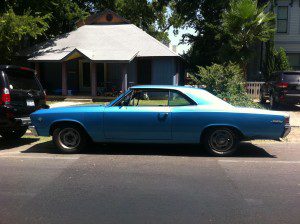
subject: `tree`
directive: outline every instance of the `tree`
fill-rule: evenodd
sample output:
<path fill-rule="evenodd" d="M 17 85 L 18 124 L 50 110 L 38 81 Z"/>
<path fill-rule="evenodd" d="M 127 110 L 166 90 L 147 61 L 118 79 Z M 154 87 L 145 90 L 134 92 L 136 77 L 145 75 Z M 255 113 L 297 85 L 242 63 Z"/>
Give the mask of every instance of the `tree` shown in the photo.
<path fill-rule="evenodd" d="M 17 15 L 21 15 L 25 12 L 30 12 L 30 15 L 34 17 L 37 15 L 43 16 L 44 15 L 52 15 L 47 21 L 49 27 L 45 33 L 44 38 L 36 41 L 40 41 L 43 39 L 54 37 L 61 34 L 71 31 L 75 29 L 75 23 L 76 21 L 85 17 L 89 14 L 86 11 L 86 7 L 79 7 L 74 1 L 66 0 L 11 0 L 7 1 L 1 9 L 3 13 L 7 11 L 11 7 Z"/>
<path fill-rule="evenodd" d="M 40 36 L 44 34 L 49 27 L 47 21 L 50 17 L 50 15 L 38 16 L 32 17 L 30 11 L 26 11 L 23 15 L 16 15 L 12 9 L 10 9 L 5 13 L 0 16 L 0 63 L 3 64 L 11 61 L 17 50 L 19 50 L 22 40 L 27 37 L 30 37 L 35 39 Z"/>
<path fill-rule="evenodd" d="M 176 18 L 176 23 L 172 22 L 175 27 L 190 27 L 196 30 L 195 34 L 188 34 L 184 35 L 184 39 L 181 41 L 191 44 L 191 48 L 185 57 L 192 67 L 195 72 L 197 69 L 197 65 L 204 66 L 208 66 L 214 63 L 221 63 L 222 59 L 220 52 L 221 47 L 223 43 L 223 40 L 214 38 L 220 30 L 214 27 L 220 27 L 222 15 L 223 11 L 227 8 L 229 4 L 229 0 L 202 0 L 194 1 L 178 0 L 174 0 L 174 9 L 173 18 Z"/>
<path fill-rule="evenodd" d="M 290 67 L 289 61 L 286 54 L 285 50 L 282 48 L 281 48 L 276 52 L 275 59 L 275 70 L 278 71 L 286 71 L 291 70 L 291 65 Z"/>
<path fill-rule="evenodd" d="M 292 69 L 290 65 L 285 51 L 283 48 L 279 48 L 278 52 L 274 47 L 274 43 L 273 41 L 269 41 L 266 45 L 266 51 L 264 63 L 263 69 L 264 68 L 263 72 L 264 76 L 265 79 L 268 80 L 270 79 L 272 73 L 276 71 L 288 71 Z"/>
<path fill-rule="evenodd" d="M 197 74 L 193 77 L 195 84 L 205 85 L 208 91 L 222 99 L 224 99 L 230 103 L 236 106 L 259 107 L 259 106 L 256 102 L 255 104 L 247 94 L 245 87 L 245 81 L 242 75 L 242 71 L 239 65 L 232 63 L 222 65 L 220 64 L 214 64 L 210 66 L 203 67 L 199 66 Z"/>
<path fill-rule="evenodd" d="M 257 0 L 231 0 L 230 3 L 229 9 L 225 11 L 222 15 L 222 27 L 218 38 L 227 40 L 227 43 L 222 46 L 225 58 L 230 61 L 230 60 L 238 62 L 243 70 L 246 77 L 247 65 L 256 44 L 261 41 L 266 43 L 272 37 L 275 31 L 275 27 L 273 26 L 273 22 L 275 18 L 273 12 L 267 12 L 268 3 L 262 6 L 259 6 Z"/>

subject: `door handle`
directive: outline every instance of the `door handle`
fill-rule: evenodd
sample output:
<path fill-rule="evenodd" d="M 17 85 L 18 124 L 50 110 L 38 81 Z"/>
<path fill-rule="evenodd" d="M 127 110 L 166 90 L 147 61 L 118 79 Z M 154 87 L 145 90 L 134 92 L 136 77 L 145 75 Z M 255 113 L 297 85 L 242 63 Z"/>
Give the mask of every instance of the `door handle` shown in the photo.
<path fill-rule="evenodd" d="M 159 113 L 158 115 L 158 119 L 161 120 L 165 120 L 168 116 L 169 113 L 165 112 L 163 113 Z"/>

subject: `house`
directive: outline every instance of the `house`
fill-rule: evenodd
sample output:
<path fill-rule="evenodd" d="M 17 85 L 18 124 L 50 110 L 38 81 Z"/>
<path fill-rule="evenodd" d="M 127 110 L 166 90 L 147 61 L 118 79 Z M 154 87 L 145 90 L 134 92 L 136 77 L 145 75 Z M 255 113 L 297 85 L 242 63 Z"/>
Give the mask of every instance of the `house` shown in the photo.
<path fill-rule="evenodd" d="M 277 0 L 274 2 L 275 4 L 276 21 L 277 31 L 275 37 L 274 43 L 276 48 L 282 47 L 286 51 L 290 64 L 294 70 L 300 70 L 300 0 Z"/>
<path fill-rule="evenodd" d="M 274 11 L 276 19 L 276 32 L 274 36 L 274 47 L 277 49 L 282 48 L 285 50 L 291 66 L 295 70 L 300 70 L 300 0 L 274 0 L 272 7 Z M 249 64 L 247 77 L 248 81 L 259 81 L 263 79 L 263 75 L 259 73 L 263 71 L 263 62 L 265 55 L 265 43 L 259 43 L 255 49 L 255 53 L 252 59 Z M 269 2 L 266 0 L 259 0 L 263 3 Z"/>
<path fill-rule="evenodd" d="M 148 34 L 125 19 L 110 10 L 105 10 L 104 12 L 98 13 L 89 17 L 83 21 L 77 22 L 77 29 L 71 32 L 60 36 L 53 40 L 48 41 L 35 47 L 29 51 L 29 57 L 28 61 L 34 63 L 35 68 L 42 84 L 49 94 L 68 95 L 72 94 L 94 96 L 115 90 L 124 91 L 130 86 L 144 84 L 161 84 L 178 85 L 183 84 L 184 74 L 184 64 L 182 58 L 175 52 Z"/>

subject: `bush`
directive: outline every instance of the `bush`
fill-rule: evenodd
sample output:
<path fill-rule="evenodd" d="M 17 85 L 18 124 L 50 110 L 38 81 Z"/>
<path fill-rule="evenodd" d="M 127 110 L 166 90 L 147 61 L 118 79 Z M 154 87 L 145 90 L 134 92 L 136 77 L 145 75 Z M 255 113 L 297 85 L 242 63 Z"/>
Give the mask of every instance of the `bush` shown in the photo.
<path fill-rule="evenodd" d="M 227 65 L 213 64 L 212 66 L 202 67 L 198 67 L 198 74 L 194 76 L 194 80 L 195 84 L 201 85 L 205 85 L 207 90 L 211 93 L 235 106 L 254 107 L 262 107 L 258 104 L 253 102 L 251 98 L 247 94 L 245 86 L 246 84 L 243 77 L 243 73 L 241 69 L 238 65 L 231 63 Z"/>

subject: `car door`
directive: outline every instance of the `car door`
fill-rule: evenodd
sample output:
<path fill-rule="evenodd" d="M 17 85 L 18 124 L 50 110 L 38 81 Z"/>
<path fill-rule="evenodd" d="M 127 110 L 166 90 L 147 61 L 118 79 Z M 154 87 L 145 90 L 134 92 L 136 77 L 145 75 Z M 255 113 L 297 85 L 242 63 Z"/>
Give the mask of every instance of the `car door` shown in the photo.
<path fill-rule="evenodd" d="M 118 103 L 114 105 L 106 107 L 104 113 L 104 134 L 106 139 L 110 139 L 122 141 L 123 140 L 166 140 L 171 139 L 171 118 L 170 109 L 168 105 L 168 98 L 169 92 L 164 90 L 163 91 L 157 90 L 133 90 L 130 96 L 126 96 Z"/>

